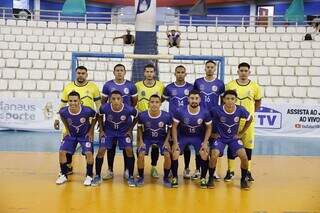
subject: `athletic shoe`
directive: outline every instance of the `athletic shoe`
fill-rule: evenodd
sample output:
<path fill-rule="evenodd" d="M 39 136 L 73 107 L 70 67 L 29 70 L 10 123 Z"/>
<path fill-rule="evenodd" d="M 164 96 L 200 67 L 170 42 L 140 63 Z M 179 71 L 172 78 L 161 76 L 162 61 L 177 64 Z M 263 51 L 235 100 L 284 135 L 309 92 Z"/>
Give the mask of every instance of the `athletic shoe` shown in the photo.
<path fill-rule="evenodd" d="M 214 178 L 210 177 L 209 178 L 207 184 L 207 188 L 211 188 L 210 189 L 214 188 Z"/>
<path fill-rule="evenodd" d="M 248 181 L 253 182 L 254 181 L 254 177 L 253 179 L 251 172 L 249 170 L 247 174 L 248 180 Z"/>
<path fill-rule="evenodd" d="M 123 174 L 123 178 L 127 180 L 128 180 L 129 176 L 129 171 L 130 170 L 126 169 Z"/>
<path fill-rule="evenodd" d="M 206 178 L 205 180 L 205 178 L 201 178 L 200 183 L 200 188 L 204 189 L 207 188 Z"/>
<path fill-rule="evenodd" d="M 234 177 L 235 176 L 234 171 L 227 170 L 226 176 L 224 177 L 224 181 L 228 182 L 232 181 L 232 180 Z"/>
<path fill-rule="evenodd" d="M 73 174 L 73 167 L 70 163 L 70 165 L 67 165 L 68 170 L 67 171 L 67 175 L 69 175 Z"/>
<path fill-rule="evenodd" d="M 56 184 L 59 185 L 63 184 L 63 183 L 67 182 L 67 177 L 65 175 L 61 174 L 59 174 L 59 176 L 56 181 Z"/>
<path fill-rule="evenodd" d="M 249 183 L 248 178 L 244 178 L 246 179 L 241 179 L 240 186 L 241 184 L 241 189 L 248 190 L 250 189 L 250 187 Z"/>
<path fill-rule="evenodd" d="M 86 186 L 90 186 L 92 182 L 93 178 L 89 176 L 86 176 L 86 178 L 83 184 Z"/>
<path fill-rule="evenodd" d="M 151 176 L 154 178 L 159 178 L 159 175 L 157 170 L 156 167 L 152 166 L 151 171 Z"/>
<path fill-rule="evenodd" d="M 102 179 L 101 176 L 97 175 L 96 175 L 93 180 L 91 184 L 91 186 L 97 186 L 101 184 L 102 183 Z"/>
<path fill-rule="evenodd" d="M 138 179 L 136 184 L 138 185 L 136 186 L 143 186 L 144 184 L 144 177 L 139 177 L 139 179 Z"/>
<path fill-rule="evenodd" d="M 101 178 L 104 180 L 108 180 L 113 179 L 114 175 L 114 173 L 112 171 L 108 170 L 106 175 Z"/>
<path fill-rule="evenodd" d="M 169 178 L 164 178 L 163 181 L 164 186 L 168 188 L 171 188 L 172 186 L 170 181 Z"/>
<path fill-rule="evenodd" d="M 136 187 L 136 185 L 135 181 L 133 177 L 129 177 L 128 180 L 128 186 L 131 187 Z"/>
<path fill-rule="evenodd" d="M 171 187 L 174 188 L 178 188 L 178 179 L 176 178 L 172 178 L 171 183 Z"/>
<path fill-rule="evenodd" d="M 191 179 L 194 180 L 198 179 L 200 176 L 200 171 L 199 170 L 195 170 L 194 174 L 191 176 Z"/>
<path fill-rule="evenodd" d="M 183 175 L 184 179 L 190 179 L 191 177 L 190 173 L 190 169 L 188 168 L 184 170 Z"/>

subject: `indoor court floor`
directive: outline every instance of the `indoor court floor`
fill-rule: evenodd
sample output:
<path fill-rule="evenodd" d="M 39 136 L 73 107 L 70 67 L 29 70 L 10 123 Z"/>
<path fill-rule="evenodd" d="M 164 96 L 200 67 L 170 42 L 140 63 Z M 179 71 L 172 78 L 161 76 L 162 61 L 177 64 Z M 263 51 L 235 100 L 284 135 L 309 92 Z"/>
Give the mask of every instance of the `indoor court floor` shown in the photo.
<path fill-rule="evenodd" d="M 117 154 L 115 162 L 115 178 L 110 181 L 105 181 L 98 187 L 87 187 L 83 186 L 85 165 L 85 159 L 77 153 L 73 159 L 74 173 L 66 184 L 57 187 L 55 183 L 59 168 L 58 161 L 58 145 L 59 133 L 45 133 L 0 131 L 0 181 L 1 185 L 0 198 L 0 213 L 35 213 L 51 212 L 55 213 L 100 212 L 168 212 L 172 213 L 179 212 L 187 212 L 248 213 L 320 213 L 320 142 L 315 138 L 289 138 L 285 137 L 277 138 L 257 137 L 253 166 L 253 173 L 255 181 L 249 191 L 240 190 L 239 175 L 241 171 L 236 170 L 236 178 L 228 184 L 223 181 L 217 182 L 214 189 L 200 189 L 198 183 L 190 180 L 183 180 L 182 176 L 179 177 L 179 188 L 171 189 L 162 186 L 162 157 L 158 163 L 159 179 L 150 179 L 150 159 L 146 157 L 145 186 L 137 188 L 129 188 L 122 177 L 123 159 L 121 153 Z M 222 178 L 225 174 L 226 158 L 219 159 L 218 173 Z M 181 175 L 184 167 L 183 158 L 179 159 L 179 174 Z M 192 173 L 194 166 L 194 155 L 192 155 L 191 166 Z M 106 171 L 106 160 L 103 167 Z"/>

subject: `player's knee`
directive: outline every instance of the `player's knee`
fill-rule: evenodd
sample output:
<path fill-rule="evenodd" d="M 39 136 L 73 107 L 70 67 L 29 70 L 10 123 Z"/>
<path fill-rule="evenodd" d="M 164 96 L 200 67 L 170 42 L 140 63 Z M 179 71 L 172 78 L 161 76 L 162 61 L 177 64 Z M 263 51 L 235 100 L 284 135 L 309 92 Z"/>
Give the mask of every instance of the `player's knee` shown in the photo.
<path fill-rule="evenodd" d="M 212 150 L 211 153 L 210 158 L 213 160 L 217 160 L 220 155 L 220 151 L 216 149 Z"/>
<path fill-rule="evenodd" d="M 133 151 L 131 147 L 129 148 L 125 148 L 126 153 L 127 157 L 133 157 Z"/>
<path fill-rule="evenodd" d="M 140 151 L 138 154 L 138 158 L 140 159 L 144 159 L 145 155 L 145 152 L 144 151 Z"/>
<path fill-rule="evenodd" d="M 169 152 L 165 151 L 164 154 L 164 159 L 166 160 L 170 160 L 171 159 L 170 154 Z"/>
<path fill-rule="evenodd" d="M 104 155 L 106 151 L 106 149 L 104 148 L 99 148 L 97 155 L 98 158 L 100 158 L 104 157 Z"/>
<path fill-rule="evenodd" d="M 85 153 L 87 161 L 89 164 L 92 164 L 94 160 L 93 159 L 93 153 L 91 152 L 87 152 Z"/>

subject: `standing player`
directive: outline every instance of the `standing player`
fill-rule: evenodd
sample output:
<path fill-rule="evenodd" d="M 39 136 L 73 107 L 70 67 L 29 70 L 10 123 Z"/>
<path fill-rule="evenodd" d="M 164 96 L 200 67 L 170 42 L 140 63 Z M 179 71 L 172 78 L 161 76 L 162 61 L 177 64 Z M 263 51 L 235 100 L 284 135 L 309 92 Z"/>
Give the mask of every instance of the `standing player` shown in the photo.
<path fill-rule="evenodd" d="M 196 79 L 194 85 L 194 89 L 199 91 L 201 96 L 201 106 L 206 107 L 209 112 L 213 107 L 220 105 L 219 104 L 220 98 L 224 91 L 225 91 L 225 87 L 223 82 L 217 78 L 215 76 L 216 67 L 216 63 L 212 60 L 208 60 L 205 64 L 205 77 L 200 78 Z M 194 179 L 198 178 L 200 174 L 197 170 L 194 175 L 191 177 Z M 214 126 L 212 132 L 216 132 L 215 128 Z M 200 158 L 198 155 L 198 163 Z"/>
<path fill-rule="evenodd" d="M 96 112 L 90 108 L 84 106 L 80 104 L 80 96 L 78 92 L 72 91 L 68 96 L 68 106 L 61 108 L 59 112 L 61 119 L 65 126 L 66 131 L 65 131 L 63 139 L 60 146 L 59 158 L 61 173 L 55 183 L 61 185 L 67 181 L 67 177 L 68 171 L 66 153 L 73 154 L 76 149 L 77 143 L 80 143 L 82 148 L 82 153 L 84 153 L 86 157 L 87 163 L 87 169 L 86 178 L 83 185 L 87 186 L 91 185 L 93 173 L 93 145 L 92 143 L 94 131 L 94 127 L 96 122 L 95 118 Z"/>
<path fill-rule="evenodd" d="M 98 86 L 94 83 L 87 80 L 88 75 L 87 70 L 87 68 L 83 66 L 80 66 L 76 68 L 76 80 L 73 82 L 71 82 L 65 86 L 61 94 L 61 102 L 59 106 L 59 110 L 60 109 L 65 106 L 68 102 L 68 96 L 70 92 L 75 91 L 79 93 L 80 95 L 80 100 L 81 104 L 94 110 L 98 110 L 100 108 L 101 104 L 101 99 L 100 92 Z M 72 155 L 69 153 L 67 153 L 68 174 L 72 174 L 72 165 L 71 167 L 72 159 Z M 58 130 L 60 129 L 60 123 L 58 117 L 56 117 L 54 123 L 54 127 L 57 131 Z"/>
<path fill-rule="evenodd" d="M 252 117 L 247 110 L 244 109 L 244 107 L 236 105 L 237 93 L 233 90 L 228 90 L 223 94 L 223 99 L 224 105 L 216 107 L 211 111 L 212 119 L 215 124 L 217 128 L 216 140 L 210 144 L 210 150 L 209 157 L 210 155 L 209 166 L 209 179 L 206 185 L 205 176 L 201 176 L 201 188 L 214 188 L 214 176 L 213 178 L 218 157 L 223 155 L 224 149 L 227 144 L 230 152 L 233 157 L 239 156 L 241 163 L 241 188 L 245 189 L 249 189 L 248 176 L 247 178 L 248 170 L 248 159 L 245 151 L 243 147 L 241 139 L 250 125 L 252 121 Z M 245 124 L 242 130 L 238 132 L 240 119 L 245 119 Z M 207 153 L 203 152 L 206 157 L 208 157 Z"/>
<path fill-rule="evenodd" d="M 189 94 L 188 103 L 189 103 L 186 109 L 180 110 L 175 113 L 173 120 L 172 132 L 173 144 L 172 150 L 175 151 L 177 146 L 182 155 L 185 146 L 192 145 L 195 151 L 198 156 L 201 148 L 208 146 L 208 141 L 211 134 L 212 126 L 212 122 L 211 117 L 208 111 L 204 108 L 199 106 L 201 100 L 199 92 L 193 89 Z M 204 159 L 200 159 L 201 173 L 207 172 L 207 161 Z M 176 171 L 172 168 L 173 177 L 177 177 Z"/>
<path fill-rule="evenodd" d="M 238 79 L 229 82 L 226 87 L 229 90 L 235 90 L 238 95 L 236 104 L 243 106 L 250 114 L 254 118 L 254 114 L 256 110 L 260 108 L 262 96 L 261 95 L 261 89 L 259 85 L 255 82 L 254 82 L 249 79 L 250 73 L 250 65 L 246 62 L 238 64 Z M 247 131 L 244 134 L 242 138 L 241 138 L 245 148 L 249 162 L 248 173 L 249 181 L 254 181 L 254 180 L 251 174 L 251 167 L 252 151 L 254 147 L 254 141 L 255 133 L 254 128 L 255 124 L 255 120 L 253 120 Z M 235 162 L 233 157 L 231 155 L 230 151 L 228 151 L 228 170 L 226 175 L 224 179 L 226 181 L 231 181 L 234 175 L 234 167 Z M 243 129 L 245 121 L 240 121 L 240 126 L 239 130 Z"/>
<path fill-rule="evenodd" d="M 144 185 L 144 159 L 145 155 L 148 155 L 150 147 L 154 145 L 161 149 L 161 154 L 164 155 L 164 184 L 171 187 L 168 176 L 171 166 L 171 156 L 169 152 L 170 146 L 169 142 L 172 120 L 170 114 L 164 111 L 160 110 L 161 104 L 161 100 L 160 96 L 156 95 L 151 95 L 149 102 L 149 110 L 140 113 L 138 117 L 138 128 L 139 136 L 137 144 L 138 160 L 138 168 L 139 178 L 137 182 L 138 187 Z M 176 186 L 177 180 L 172 179 L 172 187 Z"/>
<path fill-rule="evenodd" d="M 107 102 L 109 97 L 113 91 L 117 90 L 118 91 L 122 94 L 124 104 L 127 105 L 135 107 L 137 103 L 137 90 L 135 84 L 130 81 L 125 79 L 126 70 L 124 65 L 120 64 L 114 65 L 114 69 L 113 73 L 115 77 L 114 79 L 109 81 L 104 84 L 102 92 L 102 102 L 103 104 Z M 113 164 L 116 152 L 116 144 L 115 142 L 112 148 L 113 149 L 108 149 L 107 152 L 108 166 L 108 170 L 107 175 L 102 178 L 104 179 L 112 179 L 113 177 Z M 124 163 L 124 167 L 125 171 L 124 176 L 126 178 L 128 178 L 128 172 L 126 164 L 127 159 L 126 158 L 126 152 L 127 151 L 123 150 Z"/>
<path fill-rule="evenodd" d="M 141 112 L 148 110 L 149 103 L 148 105 L 148 103 L 150 98 L 153 94 L 157 94 L 158 96 L 162 97 L 164 89 L 164 86 L 162 82 L 156 80 L 155 77 L 155 69 L 154 65 L 150 64 L 149 64 L 145 66 L 144 71 L 144 75 L 145 79 L 136 83 L 137 90 L 138 94 L 138 98 L 137 109 Z M 151 176 L 155 178 L 159 177 L 156 167 L 159 156 L 159 148 L 156 146 L 152 146 L 151 155 Z M 139 135 L 136 136 L 139 137 Z"/>
<path fill-rule="evenodd" d="M 189 92 L 193 89 L 193 85 L 185 81 L 186 74 L 186 70 L 184 66 L 180 65 L 175 68 L 175 73 L 176 81 L 166 86 L 163 96 L 169 103 L 169 111 L 172 116 L 174 115 L 177 110 L 181 108 L 185 108 L 188 104 L 188 98 Z M 183 174 L 184 178 L 189 179 L 190 177 L 190 171 L 189 166 L 191 154 L 190 146 L 186 146 L 184 151 L 183 149 L 185 167 L 184 172 Z M 199 170 L 200 165 L 198 164 L 197 170 Z"/>
<path fill-rule="evenodd" d="M 100 146 L 96 158 L 96 166 L 95 164 L 96 171 L 96 175 L 93 181 L 92 185 L 96 186 L 100 184 L 102 180 L 101 175 L 101 170 L 105 153 L 107 149 L 112 149 L 115 140 L 117 142 L 120 150 L 126 150 L 127 161 L 127 165 L 129 172 L 128 185 L 131 187 L 135 187 L 135 182 L 133 176 L 134 166 L 134 162 L 132 141 L 131 134 L 128 134 L 128 130 L 129 130 L 132 124 L 132 116 L 137 117 L 138 113 L 136 109 L 131 106 L 124 104 L 122 94 L 118 91 L 112 91 L 110 98 L 110 104 L 108 103 L 103 104 L 100 109 L 100 114 L 105 116 L 105 121 L 103 125 L 103 121 L 102 116 L 99 117 L 99 124 L 104 127 L 100 129 Z"/>

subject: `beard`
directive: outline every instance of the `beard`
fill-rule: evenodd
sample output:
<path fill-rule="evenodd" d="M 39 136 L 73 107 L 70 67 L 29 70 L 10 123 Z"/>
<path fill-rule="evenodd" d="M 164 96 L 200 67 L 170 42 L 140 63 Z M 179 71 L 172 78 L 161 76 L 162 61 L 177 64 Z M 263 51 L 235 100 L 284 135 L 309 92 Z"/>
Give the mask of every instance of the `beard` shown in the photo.
<path fill-rule="evenodd" d="M 200 105 L 197 103 L 192 103 L 189 105 L 193 108 L 196 108 Z"/>
<path fill-rule="evenodd" d="M 85 81 L 85 80 L 81 78 L 77 78 L 77 82 L 82 83 Z"/>

